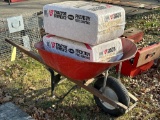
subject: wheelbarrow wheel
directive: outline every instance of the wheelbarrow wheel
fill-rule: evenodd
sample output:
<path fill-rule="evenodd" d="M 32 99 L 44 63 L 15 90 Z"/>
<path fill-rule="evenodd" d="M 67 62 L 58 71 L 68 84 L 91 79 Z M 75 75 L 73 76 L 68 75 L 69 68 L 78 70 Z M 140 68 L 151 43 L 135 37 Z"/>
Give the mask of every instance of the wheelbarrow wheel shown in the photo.
<path fill-rule="evenodd" d="M 102 94 L 107 97 L 114 101 L 117 101 L 127 106 L 129 106 L 130 99 L 127 91 L 125 87 L 120 81 L 113 77 L 109 76 L 107 79 L 107 81 L 106 86 L 103 93 Z M 98 107 L 99 107 L 105 112 L 113 116 L 119 116 L 123 114 L 124 114 L 125 111 L 119 110 L 121 109 L 116 108 L 108 103 L 103 101 L 97 97 L 95 95 L 94 97 L 95 101 Z M 104 80 L 104 76 L 98 77 L 98 80 L 95 82 L 94 87 L 97 89 L 102 92 L 103 82 Z"/>

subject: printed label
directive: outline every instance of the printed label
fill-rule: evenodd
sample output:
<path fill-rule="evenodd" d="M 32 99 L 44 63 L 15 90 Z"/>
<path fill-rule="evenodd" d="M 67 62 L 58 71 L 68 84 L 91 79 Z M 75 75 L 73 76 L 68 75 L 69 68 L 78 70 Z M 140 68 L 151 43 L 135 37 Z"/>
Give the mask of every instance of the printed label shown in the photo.
<path fill-rule="evenodd" d="M 109 58 L 116 50 L 116 48 L 114 47 L 110 47 L 112 48 L 107 49 L 102 52 L 99 53 L 99 58 L 100 58 L 107 54 L 108 56 L 109 54 Z"/>
<path fill-rule="evenodd" d="M 64 19 L 66 20 L 67 16 L 67 13 L 66 12 L 54 10 L 54 16 L 55 18 Z"/>
<path fill-rule="evenodd" d="M 90 59 L 90 53 L 88 53 L 88 52 L 77 49 L 76 49 L 75 53 L 76 51 L 76 56 L 87 59 Z"/>
<path fill-rule="evenodd" d="M 106 7 L 104 6 L 98 6 L 94 7 L 87 10 L 95 11 L 102 10 L 102 9 L 106 9 Z"/>
<path fill-rule="evenodd" d="M 76 14 L 75 17 L 75 21 L 81 23 L 88 24 L 89 26 L 90 22 L 90 17 L 82 15 Z"/>
<path fill-rule="evenodd" d="M 74 16 L 72 15 L 68 15 L 68 19 L 71 20 L 75 19 L 74 18 Z"/>
<path fill-rule="evenodd" d="M 48 17 L 48 10 L 44 10 L 44 16 L 47 17 Z"/>
<path fill-rule="evenodd" d="M 121 12 L 117 13 L 114 14 L 114 19 L 120 18 L 121 16 Z"/>
<path fill-rule="evenodd" d="M 56 49 L 62 51 L 62 52 L 66 52 L 67 54 L 67 46 L 62 44 L 56 43 Z"/>
<path fill-rule="evenodd" d="M 70 20 L 74 20 L 75 18 L 75 22 L 83 23 L 84 24 L 88 24 L 89 26 L 90 22 L 90 17 L 88 16 L 76 14 L 74 15 L 76 16 L 72 15 L 67 15 L 67 12 L 60 11 L 54 10 L 49 10 L 49 16 L 53 16 L 54 14 L 54 18 L 62 19 L 66 20 L 68 18 Z M 46 14 L 44 15 L 48 17 L 48 14 L 46 10 L 44 14 Z"/>
<path fill-rule="evenodd" d="M 112 47 L 108 49 L 108 53 L 110 53 L 116 51 L 116 48 L 114 47 Z"/>
<path fill-rule="evenodd" d="M 68 48 L 69 53 L 73 54 L 74 52 L 74 50 L 70 48 L 69 50 Z"/>
<path fill-rule="evenodd" d="M 49 10 L 49 15 L 52 16 L 53 16 L 54 10 Z"/>
<path fill-rule="evenodd" d="M 84 4 L 75 5 L 74 7 L 78 8 L 83 7 L 91 4 L 89 3 L 82 3 Z"/>
<path fill-rule="evenodd" d="M 117 13 L 110 15 L 110 19 L 113 20 L 111 19 L 116 19 L 121 17 L 121 12 L 120 12 L 118 13 Z"/>
<path fill-rule="evenodd" d="M 111 8 L 112 6 L 113 5 L 108 5 L 107 3 L 106 8 Z"/>
<path fill-rule="evenodd" d="M 104 54 L 107 54 L 108 50 L 107 48 L 104 52 Z"/>
<path fill-rule="evenodd" d="M 55 42 L 51 42 L 52 49 L 53 48 L 54 48 L 56 44 Z"/>
<path fill-rule="evenodd" d="M 104 21 L 107 22 L 111 19 L 110 18 L 108 15 L 104 17 Z"/>
<path fill-rule="evenodd" d="M 90 53 L 87 52 L 82 50 L 76 49 L 75 50 L 71 48 L 68 48 L 68 46 L 58 43 L 52 42 L 47 42 L 47 45 L 48 47 L 56 50 L 62 52 L 73 54 L 76 56 L 81 58 L 90 60 Z"/>
<path fill-rule="evenodd" d="M 47 42 L 47 45 L 50 49 L 51 47 L 51 46 L 50 42 Z"/>
<path fill-rule="evenodd" d="M 99 52 L 99 57 L 100 59 L 103 55 L 103 52 Z"/>
<path fill-rule="evenodd" d="M 122 24 L 122 20 L 121 19 L 117 19 L 115 20 L 109 21 L 105 23 L 103 24 L 105 25 L 103 25 L 106 29 L 100 32 L 102 34 L 111 33 L 118 30 L 118 29 L 122 29 L 122 26 L 119 24 Z"/>

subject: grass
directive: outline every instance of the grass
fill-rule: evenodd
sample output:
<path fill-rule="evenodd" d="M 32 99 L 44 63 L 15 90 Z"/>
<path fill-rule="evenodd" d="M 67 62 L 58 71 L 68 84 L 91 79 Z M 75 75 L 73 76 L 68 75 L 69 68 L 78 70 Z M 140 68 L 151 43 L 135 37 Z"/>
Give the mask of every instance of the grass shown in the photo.
<path fill-rule="evenodd" d="M 160 9 L 155 10 L 150 12 L 148 12 L 141 14 L 135 15 L 127 17 L 127 23 L 126 28 L 128 28 L 133 27 L 138 28 L 144 31 L 145 35 L 144 33 L 144 38 L 142 42 L 138 43 L 138 45 L 142 47 L 147 46 L 145 45 L 153 42 L 159 42 L 160 40 L 160 21 L 159 23 L 160 15 Z M 143 45 L 141 45 L 142 43 L 143 41 Z"/>
<path fill-rule="evenodd" d="M 140 75 L 133 79 L 123 76 L 121 78 L 122 82 L 131 93 L 138 97 L 139 101 L 136 107 L 124 115 L 117 118 L 112 117 L 109 115 L 102 112 L 97 106 L 94 101 L 92 94 L 85 90 L 81 88 L 77 88 L 73 90 L 62 100 L 55 98 L 50 97 L 50 74 L 43 65 L 33 59 L 29 57 L 17 58 L 15 62 L 4 61 L 0 61 L 1 66 L 0 69 L 0 90 L 3 91 L 3 97 L 8 95 L 12 97 L 11 101 L 18 105 L 25 111 L 33 117 L 39 119 L 43 119 L 64 120 L 62 119 L 69 120 L 103 120 L 107 119 L 110 120 L 114 119 L 119 120 L 135 120 L 140 119 L 147 120 L 155 120 L 160 118 L 159 101 L 158 95 L 160 94 L 158 90 L 146 92 L 143 94 L 142 90 L 148 88 L 155 87 L 159 88 L 158 82 L 154 82 L 153 76 L 148 77 L 148 73 L 151 74 L 155 69 L 150 70 L 142 75 Z M 159 23 L 158 19 L 160 19 L 160 10 L 154 12 L 141 15 L 137 15 L 127 19 L 127 24 L 126 28 L 133 27 L 137 27 L 145 31 L 145 35 L 146 43 L 148 43 L 150 39 L 150 35 L 154 41 L 159 41 L 159 37 L 160 31 L 157 31 L 160 27 L 160 23 Z M 55 90 L 56 95 L 61 99 L 65 93 L 75 85 L 75 84 L 68 80 L 64 80 L 62 83 L 58 84 Z M 160 69 L 157 69 L 157 73 L 159 73 Z M 114 72 L 110 74 L 116 76 Z M 150 17 L 154 15 L 156 17 Z M 151 99 L 152 96 L 155 99 Z M 52 111 L 49 110 L 52 109 Z"/>

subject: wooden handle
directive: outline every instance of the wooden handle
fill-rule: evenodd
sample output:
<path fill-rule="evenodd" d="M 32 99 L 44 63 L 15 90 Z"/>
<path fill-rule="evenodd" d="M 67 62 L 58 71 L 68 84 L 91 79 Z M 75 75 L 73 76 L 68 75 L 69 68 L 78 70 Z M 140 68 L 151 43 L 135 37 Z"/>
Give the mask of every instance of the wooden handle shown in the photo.
<path fill-rule="evenodd" d="M 37 54 L 32 51 L 29 50 L 22 46 L 17 44 L 10 40 L 6 39 L 5 40 L 5 41 L 14 46 L 18 48 L 18 49 L 26 54 L 31 57 L 43 64 L 45 64 L 40 56 L 40 55 Z"/>

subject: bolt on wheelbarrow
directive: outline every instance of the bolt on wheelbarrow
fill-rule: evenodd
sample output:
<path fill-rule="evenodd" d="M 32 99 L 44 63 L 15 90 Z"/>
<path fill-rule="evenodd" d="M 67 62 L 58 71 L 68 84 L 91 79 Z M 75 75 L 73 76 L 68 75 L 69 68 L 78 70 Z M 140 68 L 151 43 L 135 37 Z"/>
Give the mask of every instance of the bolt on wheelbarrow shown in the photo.
<path fill-rule="evenodd" d="M 7 39 L 6 40 L 6 41 L 19 49 L 31 57 L 45 65 L 48 67 L 51 74 L 51 83 L 52 95 L 55 86 L 60 80 L 60 76 L 63 76 L 67 78 L 71 81 L 75 83 L 79 86 L 83 88 L 93 94 L 96 104 L 103 110 L 107 113 L 108 113 L 114 116 L 118 116 L 123 114 L 127 112 L 133 108 L 136 104 L 138 100 L 135 96 L 128 92 L 124 85 L 117 79 L 111 76 L 108 76 L 108 70 L 112 67 L 126 60 L 133 58 L 136 52 L 137 52 L 137 48 L 135 44 L 131 41 L 126 38 L 121 38 L 123 49 L 123 56 L 121 60 L 113 62 L 89 62 L 77 60 L 69 57 L 54 53 L 45 50 L 42 41 L 35 44 L 35 47 L 38 51 L 39 55 L 33 52 L 26 49 L 22 46 L 18 45 Z M 54 71 L 58 73 L 57 75 L 54 75 Z M 93 83 L 94 81 L 94 85 L 93 85 L 89 83 Z M 134 104 L 130 105 L 130 103 L 131 102 Z"/>

